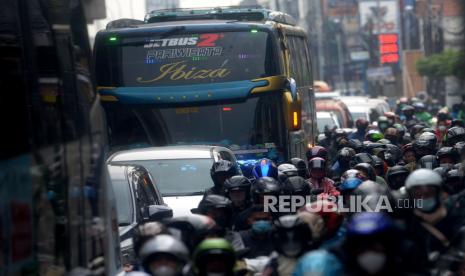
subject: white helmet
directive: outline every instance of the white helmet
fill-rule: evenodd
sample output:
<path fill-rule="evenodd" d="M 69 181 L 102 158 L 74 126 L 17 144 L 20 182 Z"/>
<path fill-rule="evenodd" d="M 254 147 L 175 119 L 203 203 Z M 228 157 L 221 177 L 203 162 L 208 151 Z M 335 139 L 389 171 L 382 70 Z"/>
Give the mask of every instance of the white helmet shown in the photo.
<path fill-rule="evenodd" d="M 439 174 L 432 170 L 426 169 L 418 169 L 411 173 L 406 180 L 405 186 L 407 190 L 409 190 L 416 187 L 428 186 L 441 187 L 442 182 L 442 178 Z"/>

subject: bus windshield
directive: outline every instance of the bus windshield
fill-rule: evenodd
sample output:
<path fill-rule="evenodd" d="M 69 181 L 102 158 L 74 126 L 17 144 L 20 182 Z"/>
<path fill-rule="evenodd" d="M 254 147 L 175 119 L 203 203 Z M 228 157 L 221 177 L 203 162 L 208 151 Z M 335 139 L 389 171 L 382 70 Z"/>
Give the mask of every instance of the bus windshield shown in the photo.
<path fill-rule="evenodd" d="M 277 74 L 275 65 L 276 59 L 272 58 L 272 41 L 267 33 L 253 30 L 246 32 L 185 33 L 168 36 L 166 34 L 133 36 L 124 38 L 109 37 L 116 40 L 97 43 L 97 72 L 99 84 L 106 86 L 144 87 L 201 84 L 248 80 L 269 76 Z"/>
<path fill-rule="evenodd" d="M 240 154 L 256 153 L 251 158 L 259 156 L 279 159 L 284 141 L 282 133 L 285 133 L 280 97 L 280 93 L 271 93 L 258 97 L 248 98 L 241 102 L 217 103 L 209 105 L 181 107 L 159 107 L 132 105 L 108 105 L 107 113 L 112 135 L 112 147 L 117 148 L 124 145 L 133 147 L 194 144 L 220 145 L 225 146 Z"/>

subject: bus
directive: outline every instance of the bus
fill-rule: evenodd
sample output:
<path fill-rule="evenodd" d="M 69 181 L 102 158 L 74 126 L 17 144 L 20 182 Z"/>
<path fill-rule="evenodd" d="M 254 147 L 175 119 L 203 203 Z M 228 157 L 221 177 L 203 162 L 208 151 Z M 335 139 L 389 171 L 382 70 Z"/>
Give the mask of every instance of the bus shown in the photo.
<path fill-rule="evenodd" d="M 207 9 L 180 9 L 156 11 L 147 14 L 144 21 L 124 19 L 109 23 L 105 29 L 98 32 L 95 39 L 94 52 L 98 90 L 104 105 L 110 129 L 110 144 L 113 150 L 135 147 L 202 144 L 224 146 L 230 148 L 241 162 L 255 161 L 261 158 L 269 158 L 280 164 L 292 157 L 304 158 L 308 147 L 312 146 L 316 129 L 311 55 L 306 32 L 296 25 L 289 15 L 256 7 L 250 8 L 228 7 Z"/>
<path fill-rule="evenodd" d="M 0 275 L 115 275 L 121 270 L 120 251 L 116 206 L 112 189 L 108 182 L 106 165 L 107 145 L 107 130 L 104 111 L 99 102 L 90 68 L 91 52 L 85 19 L 80 1 L 59 1 L 18 0 L 0 2 L 0 8 L 3 12 L 0 22 L 0 82 L 2 89 L 0 96 L 0 119 L 2 130 L 0 143 Z"/>

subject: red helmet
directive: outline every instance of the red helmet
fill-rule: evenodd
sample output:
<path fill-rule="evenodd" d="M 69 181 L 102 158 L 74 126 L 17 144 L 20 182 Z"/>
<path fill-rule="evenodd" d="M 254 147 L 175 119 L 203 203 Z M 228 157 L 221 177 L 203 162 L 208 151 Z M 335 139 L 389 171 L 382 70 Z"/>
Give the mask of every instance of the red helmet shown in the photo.
<path fill-rule="evenodd" d="M 357 129 L 358 128 L 364 128 L 366 129 L 368 127 L 369 123 L 365 118 L 358 118 L 355 123 Z"/>
<path fill-rule="evenodd" d="M 325 147 L 320 146 L 316 146 L 312 148 L 306 153 L 307 159 L 307 161 L 309 161 L 314 158 L 317 157 L 324 158 L 326 161 L 328 153 Z"/>

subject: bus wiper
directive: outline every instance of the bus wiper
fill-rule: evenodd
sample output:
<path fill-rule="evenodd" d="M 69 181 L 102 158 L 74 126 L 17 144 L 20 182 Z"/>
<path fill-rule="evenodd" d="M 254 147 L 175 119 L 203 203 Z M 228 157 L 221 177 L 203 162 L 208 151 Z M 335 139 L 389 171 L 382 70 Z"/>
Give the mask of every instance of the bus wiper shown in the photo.
<path fill-rule="evenodd" d="M 162 38 L 162 39 L 175 34 L 181 31 L 185 30 L 186 27 L 184 26 L 177 26 L 160 34 L 160 38 Z"/>

